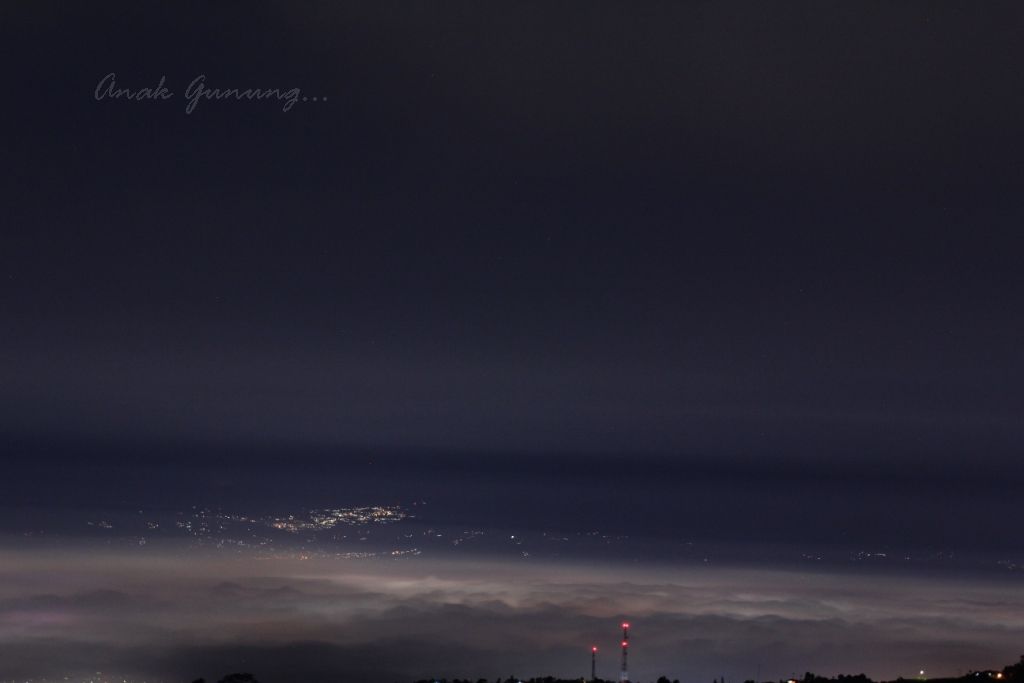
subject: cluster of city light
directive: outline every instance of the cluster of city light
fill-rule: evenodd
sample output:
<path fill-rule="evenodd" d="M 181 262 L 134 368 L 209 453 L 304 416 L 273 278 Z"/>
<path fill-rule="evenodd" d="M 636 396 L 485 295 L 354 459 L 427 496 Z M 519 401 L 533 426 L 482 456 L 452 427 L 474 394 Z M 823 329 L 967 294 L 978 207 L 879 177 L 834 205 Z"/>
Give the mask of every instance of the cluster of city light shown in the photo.
<path fill-rule="evenodd" d="M 307 543 L 316 540 L 328 543 L 346 541 L 366 542 L 370 540 L 370 528 L 397 523 L 413 517 L 409 510 L 400 506 L 375 505 L 312 509 L 307 512 L 285 516 L 253 516 L 226 512 L 198 506 L 176 513 L 169 519 L 161 519 L 146 515 L 142 509 L 138 511 L 139 517 L 94 519 L 85 524 L 105 532 L 117 534 L 116 541 L 141 546 L 153 538 L 183 534 L 193 538 L 197 545 L 226 548 L 255 550 L 262 558 L 267 552 L 276 553 L 275 547 L 281 539 L 277 532 L 306 536 Z M 314 556 L 347 558 L 380 556 L 401 557 L 420 554 L 420 549 L 393 546 L 385 551 L 338 553 L 328 547 Z M 341 534 L 320 535 L 340 527 L 354 529 L 351 537 Z M 283 547 L 284 557 L 297 557 Z M 405 534 L 404 538 L 411 542 L 413 534 Z"/>
<path fill-rule="evenodd" d="M 331 529 L 341 524 L 352 526 L 376 524 L 388 524 L 398 522 L 408 517 L 408 513 L 399 506 L 365 506 L 361 507 L 341 508 L 311 510 L 306 519 L 290 515 L 284 518 L 271 518 L 269 525 L 273 528 L 294 533 L 311 530 L 326 530 Z"/>

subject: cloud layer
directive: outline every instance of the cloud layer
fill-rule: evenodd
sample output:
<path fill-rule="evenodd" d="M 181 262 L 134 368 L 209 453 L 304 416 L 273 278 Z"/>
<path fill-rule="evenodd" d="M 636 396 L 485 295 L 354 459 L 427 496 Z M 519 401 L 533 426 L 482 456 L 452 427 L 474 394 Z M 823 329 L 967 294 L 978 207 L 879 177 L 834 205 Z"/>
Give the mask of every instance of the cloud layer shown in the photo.
<path fill-rule="evenodd" d="M 323 561 L 258 560 L 167 548 L 138 553 L 83 547 L 72 552 L 5 551 L 0 566 L 0 679 L 83 674 L 98 671 L 169 681 L 217 677 L 232 670 L 251 670 L 265 681 L 407 681 L 422 677 L 577 676 L 588 672 L 590 644 L 600 646 L 599 673 L 611 678 L 617 670 L 617 622 L 628 617 L 634 624 L 633 679 L 647 681 L 661 674 L 685 680 L 780 678 L 810 670 L 823 674 L 864 672 L 878 678 L 914 674 L 922 667 L 935 676 L 1015 661 L 1024 630 L 1024 601 L 1017 585 L 966 579 L 827 574 L 685 566 L 643 570 L 627 566 L 475 561 L 444 562 L 427 559 Z"/>

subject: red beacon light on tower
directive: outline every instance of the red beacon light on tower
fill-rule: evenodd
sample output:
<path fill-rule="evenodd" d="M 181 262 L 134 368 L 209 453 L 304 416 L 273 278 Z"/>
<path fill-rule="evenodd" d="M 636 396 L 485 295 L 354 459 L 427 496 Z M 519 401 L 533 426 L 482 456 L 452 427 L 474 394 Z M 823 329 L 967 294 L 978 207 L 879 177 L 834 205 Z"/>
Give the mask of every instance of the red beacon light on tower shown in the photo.
<path fill-rule="evenodd" d="M 622 623 L 621 658 L 621 669 L 619 679 L 620 683 L 630 683 L 627 660 L 628 658 L 629 632 L 630 625 L 627 621 Z"/>

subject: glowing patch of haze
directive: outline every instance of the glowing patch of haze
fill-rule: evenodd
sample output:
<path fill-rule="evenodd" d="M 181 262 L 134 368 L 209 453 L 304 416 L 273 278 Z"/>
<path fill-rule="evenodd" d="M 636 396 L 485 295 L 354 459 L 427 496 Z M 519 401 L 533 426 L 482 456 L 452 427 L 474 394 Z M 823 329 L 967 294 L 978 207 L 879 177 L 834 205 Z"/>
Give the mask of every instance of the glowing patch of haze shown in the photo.
<path fill-rule="evenodd" d="M 634 624 L 633 672 L 635 680 L 651 680 L 662 674 L 683 680 L 709 680 L 713 677 L 779 679 L 808 670 L 824 674 L 864 672 L 876 678 L 908 677 L 923 667 L 933 676 L 1015 662 L 1024 632 L 1024 596 L 1017 581 L 815 573 L 687 566 L 650 569 L 627 565 L 406 558 L 399 560 L 262 560 L 170 546 L 141 553 L 85 545 L 75 551 L 4 551 L 0 559 L 0 678 L 72 674 L 97 668 L 167 680 L 216 677 L 236 668 L 254 668 L 265 682 L 292 680 L 413 680 L 420 677 L 577 676 L 585 673 L 589 645 L 602 647 L 602 675 L 613 677 L 617 622 L 627 616 Z"/>

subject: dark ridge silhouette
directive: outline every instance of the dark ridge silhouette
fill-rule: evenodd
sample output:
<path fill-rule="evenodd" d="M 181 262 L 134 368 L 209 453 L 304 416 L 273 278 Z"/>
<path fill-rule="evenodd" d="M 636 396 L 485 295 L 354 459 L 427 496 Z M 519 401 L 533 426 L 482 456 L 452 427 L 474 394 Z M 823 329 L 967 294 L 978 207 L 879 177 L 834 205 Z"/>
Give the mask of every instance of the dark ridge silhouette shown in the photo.
<path fill-rule="evenodd" d="M 958 677 L 936 678 L 898 678 L 893 681 L 879 683 L 916 683 L 923 680 L 929 683 L 1024 683 L 1024 654 L 1017 663 L 998 669 L 973 671 Z M 781 679 L 777 681 L 756 681 L 750 678 L 743 683 L 876 683 L 863 673 L 852 675 L 841 674 L 833 677 L 825 677 L 807 671 L 801 679 Z M 599 678 L 589 681 L 584 677 L 565 679 L 549 676 L 524 679 L 512 676 L 503 679 L 499 677 L 493 683 L 615 683 L 617 682 Z M 422 678 L 413 683 L 491 683 L 488 678 L 467 679 L 453 678 Z M 251 673 L 232 673 L 220 679 L 217 683 L 260 683 Z M 655 683 L 680 683 L 679 679 L 670 679 L 665 676 L 659 676 Z M 206 678 L 197 678 L 191 683 L 206 683 Z"/>
<path fill-rule="evenodd" d="M 1001 669 L 973 671 L 958 677 L 936 678 L 898 678 L 893 681 L 879 683 L 916 683 L 923 680 L 929 683 L 1024 683 L 1024 654 L 1018 663 L 1006 666 Z M 842 674 L 832 677 L 825 677 L 807 671 L 801 679 L 781 679 L 777 681 L 756 681 L 750 678 L 743 683 L 876 683 L 863 673 L 852 675 Z M 548 676 L 544 677 L 520 678 L 511 675 L 506 679 L 496 678 L 493 683 L 588 683 L 587 679 L 583 677 L 564 679 Z M 491 683 L 487 678 L 469 679 L 423 678 L 413 683 Z M 670 679 L 665 676 L 660 676 L 655 683 L 679 683 L 678 679 Z M 598 677 L 589 683 L 616 683 Z"/>

